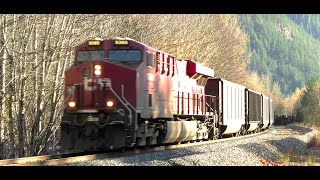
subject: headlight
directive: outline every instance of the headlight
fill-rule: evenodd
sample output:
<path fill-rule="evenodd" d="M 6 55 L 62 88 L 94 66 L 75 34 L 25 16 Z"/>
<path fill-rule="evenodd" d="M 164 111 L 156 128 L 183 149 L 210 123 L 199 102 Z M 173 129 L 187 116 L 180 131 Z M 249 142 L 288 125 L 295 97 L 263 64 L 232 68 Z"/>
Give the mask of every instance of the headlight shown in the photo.
<path fill-rule="evenodd" d="M 101 70 L 96 70 L 95 69 L 94 74 L 98 76 L 101 75 Z"/>
<path fill-rule="evenodd" d="M 94 67 L 95 71 L 94 69 L 94 74 L 97 76 L 101 75 L 101 68 L 102 70 L 101 65 L 95 65 Z"/>
<path fill-rule="evenodd" d="M 95 70 L 101 70 L 101 65 L 96 65 L 94 66 Z"/>
<path fill-rule="evenodd" d="M 70 101 L 68 104 L 70 108 L 74 108 L 76 106 L 76 102 L 74 101 Z"/>
<path fill-rule="evenodd" d="M 108 100 L 106 104 L 107 106 L 107 107 L 111 108 L 109 107 L 113 107 L 114 104 L 113 101 L 109 100 L 109 102 Z"/>

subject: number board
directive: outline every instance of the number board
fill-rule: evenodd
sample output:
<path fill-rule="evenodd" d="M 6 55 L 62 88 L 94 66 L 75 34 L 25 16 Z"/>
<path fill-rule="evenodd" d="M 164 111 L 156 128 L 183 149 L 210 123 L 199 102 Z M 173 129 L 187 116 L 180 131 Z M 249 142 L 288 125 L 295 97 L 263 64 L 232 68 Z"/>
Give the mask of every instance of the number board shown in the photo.
<path fill-rule="evenodd" d="M 128 41 L 126 40 L 115 40 L 114 43 L 116 45 L 128 45 Z"/>
<path fill-rule="evenodd" d="M 89 42 L 88 40 L 88 45 L 93 46 L 97 46 L 101 44 L 101 41 L 97 40 L 90 40 Z"/>

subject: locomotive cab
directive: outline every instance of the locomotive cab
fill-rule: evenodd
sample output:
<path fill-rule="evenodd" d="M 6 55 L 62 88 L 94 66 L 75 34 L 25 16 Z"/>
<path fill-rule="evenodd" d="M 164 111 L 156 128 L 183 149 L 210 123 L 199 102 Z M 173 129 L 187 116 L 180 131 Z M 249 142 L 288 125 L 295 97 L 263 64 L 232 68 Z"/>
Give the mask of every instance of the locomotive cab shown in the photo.
<path fill-rule="evenodd" d="M 80 45 L 75 48 L 75 60 L 74 65 L 65 72 L 65 96 L 66 106 L 61 124 L 62 129 L 61 144 L 64 149 L 86 150 L 103 148 L 116 149 L 128 146 L 132 146 L 134 138 L 127 134 L 134 134 L 136 113 L 135 114 L 136 98 L 136 94 L 137 68 L 143 63 L 142 59 L 144 47 L 131 41 L 123 40 L 91 40 Z"/>

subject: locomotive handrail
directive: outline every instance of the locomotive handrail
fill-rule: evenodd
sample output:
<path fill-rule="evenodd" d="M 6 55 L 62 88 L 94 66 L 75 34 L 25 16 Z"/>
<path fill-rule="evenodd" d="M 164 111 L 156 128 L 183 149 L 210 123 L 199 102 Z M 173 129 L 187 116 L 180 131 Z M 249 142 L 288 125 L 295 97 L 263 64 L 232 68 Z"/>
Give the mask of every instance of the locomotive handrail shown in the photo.
<path fill-rule="evenodd" d="M 127 100 L 124 96 L 124 86 L 122 83 L 121 88 L 121 92 L 122 94 L 121 95 L 122 97 L 125 101 L 132 109 L 136 111 L 136 110 Z"/>
<path fill-rule="evenodd" d="M 215 102 L 216 96 L 203 94 L 201 93 L 202 94 L 198 93 L 200 94 L 193 94 L 198 96 L 195 98 L 191 97 L 192 100 L 200 100 L 198 101 L 202 102 L 198 104 L 196 109 L 201 108 L 200 111 L 202 115 L 206 115 L 208 112 L 210 116 L 210 113 L 215 111 L 215 105 L 212 101 L 213 99 Z M 181 99 L 182 101 L 182 111 L 184 110 L 183 107 L 183 100 L 187 100 L 188 100 L 187 104 L 189 104 L 189 97 L 190 92 L 182 91 L 178 91 L 178 95 L 174 97 L 178 99 L 178 106 L 177 110 L 180 111 L 179 106 L 179 99 Z M 187 93 L 188 96 L 186 97 L 183 96 L 184 93 Z M 196 110 L 196 114 L 198 114 L 198 110 L 193 109 L 194 113 Z M 179 92 L 183 93 L 182 94 L 180 97 Z M 207 111 L 206 107 L 210 107 L 209 108 Z M 208 103 L 208 100 L 210 100 L 210 103 Z M 188 106 L 188 112 L 189 110 L 189 105 Z M 200 104 L 200 106 L 198 105 Z M 214 107 L 212 107 L 213 105 Z"/>
<path fill-rule="evenodd" d="M 73 95 L 73 93 L 71 94 L 68 94 L 68 95 L 65 99 L 63 103 L 64 106 L 62 107 L 65 108 L 67 106 L 66 103 L 71 97 L 71 95 Z"/>
<path fill-rule="evenodd" d="M 129 116 L 129 121 L 128 125 L 131 125 L 132 123 L 132 112 L 128 106 L 127 107 L 126 103 L 123 102 L 123 101 L 118 95 L 112 88 L 111 86 L 109 87 L 108 87 L 111 91 L 119 100 L 128 110 L 129 111 L 129 115 L 128 118 Z"/>
<path fill-rule="evenodd" d="M 135 111 L 135 119 L 137 117 L 137 113 L 135 108 L 130 104 L 124 96 L 124 86 L 122 83 L 121 88 L 121 92 L 122 94 L 121 95 L 123 99 L 126 103 L 127 104 Z M 132 113 L 131 115 L 131 122 L 127 125 L 131 125 L 132 121 Z"/>

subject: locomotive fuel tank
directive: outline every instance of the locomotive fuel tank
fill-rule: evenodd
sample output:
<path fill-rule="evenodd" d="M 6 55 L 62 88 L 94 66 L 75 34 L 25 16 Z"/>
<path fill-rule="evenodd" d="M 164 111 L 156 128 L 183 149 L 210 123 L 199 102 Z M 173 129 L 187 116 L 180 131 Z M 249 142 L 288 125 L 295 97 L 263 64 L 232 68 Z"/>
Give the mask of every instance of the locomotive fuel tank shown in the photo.
<path fill-rule="evenodd" d="M 181 121 L 169 121 L 167 122 L 166 133 L 165 139 L 161 142 L 165 143 L 180 142 L 193 140 L 197 140 L 197 132 L 198 130 L 197 125 L 197 121 L 187 121 L 183 120 Z"/>

